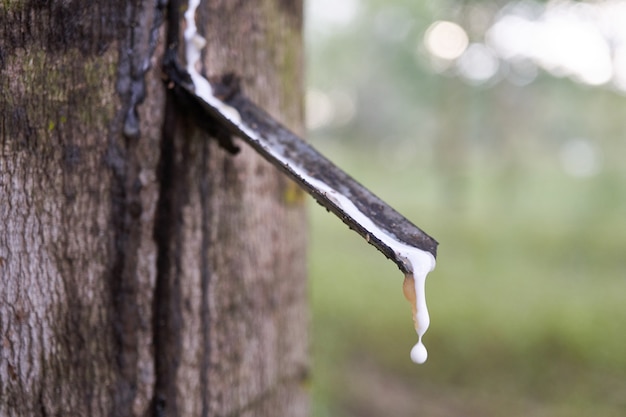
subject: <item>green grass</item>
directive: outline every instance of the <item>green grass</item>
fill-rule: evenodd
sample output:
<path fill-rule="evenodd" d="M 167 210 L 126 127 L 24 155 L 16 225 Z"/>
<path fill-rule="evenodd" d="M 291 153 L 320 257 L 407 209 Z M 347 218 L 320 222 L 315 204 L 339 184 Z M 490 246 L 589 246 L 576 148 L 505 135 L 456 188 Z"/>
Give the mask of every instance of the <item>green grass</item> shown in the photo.
<path fill-rule="evenodd" d="M 464 176 L 443 181 L 441 173 L 418 160 L 401 168 L 377 155 L 318 144 L 363 183 L 406 216 L 440 241 L 438 265 L 427 281 L 427 294 L 432 324 L 424 339 L 430 356 L 425 366 L 411 364 L 408 354 L 416 340 L 408 304 L 401 295 L 402 275 L 396 267 L 328 212 L 316 206 L 311 208 L 311 251 L 310 264 L 313 319 L 314 385 L 314 416 L 356 416 L 381 415 L 377 407 L 384 407 L 384 415 L 402 415 L 613 416 L 621 415 L 626 407 L 626 309 L 623 302 L 626 289 L 626 183 L 624 173 L 614 172 L 590 179 L 571 179 L 549 165 L 522 168 L 515 176 L 502 178 L 496 170 L 470 166 Z"/>

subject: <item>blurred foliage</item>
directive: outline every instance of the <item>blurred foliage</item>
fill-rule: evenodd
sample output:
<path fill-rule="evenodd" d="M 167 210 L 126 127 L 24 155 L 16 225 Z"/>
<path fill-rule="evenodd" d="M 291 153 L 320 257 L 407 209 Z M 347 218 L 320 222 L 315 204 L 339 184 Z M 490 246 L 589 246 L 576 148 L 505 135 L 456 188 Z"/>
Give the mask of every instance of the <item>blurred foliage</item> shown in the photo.
<path fill-rule="evenodd" d="M 321 208 L 311 207 L 311 294 L 313 310 L 314 416 L 341 416 L 621 416 L 626 408 L 626 311 L 623 300 L 626 289 L 626 147 L 625 98 L 611 88 L 586 86 L 541 72 L 531 83 L 521 86 L 502 76 L 481 84 L 466 82 L 452 70 L 436 72 L 422 47 L 423 34 L 434 20 L 445 19 L 461 23 L 472 39 L 479 39 L 505 3 L 491 2 L 345 0 L 351 19 L 320 18 L 313 9 L 326 2 L 309 2 L 307 35 L 309 85 L 333 111 L 310 132 L 310 139 L 320 150 L 394 207 L 440 241 L 438 265 L 426 284 L 432 324 L 424 339 L 430 355 L 425 366 L 411 364 L 408 352 L 416 340 L 408 306 L 401 293 L 402 276 L 395 266 Z"/>

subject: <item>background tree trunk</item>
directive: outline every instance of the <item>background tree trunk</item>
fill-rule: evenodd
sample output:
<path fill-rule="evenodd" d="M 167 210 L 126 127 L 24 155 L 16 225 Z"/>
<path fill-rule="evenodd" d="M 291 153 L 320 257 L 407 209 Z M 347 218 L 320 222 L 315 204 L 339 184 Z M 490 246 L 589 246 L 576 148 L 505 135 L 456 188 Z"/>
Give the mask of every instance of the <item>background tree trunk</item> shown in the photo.
<path fill-rule="evenodd" d="M 198 130 L 173 101 L 162 84 L 159 64 L 164 48 L 166 18 L 159 0 L 91 2 L 10 0 L 2 2 L 0 20 L 0 416 L 129 416 L 305 416 L 309 409 L 304 384 L 307 373 L 307 325 L 305 263 L 306 232 L 303 203 L 290 182 L 242 143 L 240 155 L 230 156 Z M 245 92 L 290 128 L 302 132 L 302 6 L 299 0 L 263 0 L 252 2 L 203 0 L 196 21 L 208 40 L 204 61 L 207 74 L 235 71 L 242 76 Z"/>

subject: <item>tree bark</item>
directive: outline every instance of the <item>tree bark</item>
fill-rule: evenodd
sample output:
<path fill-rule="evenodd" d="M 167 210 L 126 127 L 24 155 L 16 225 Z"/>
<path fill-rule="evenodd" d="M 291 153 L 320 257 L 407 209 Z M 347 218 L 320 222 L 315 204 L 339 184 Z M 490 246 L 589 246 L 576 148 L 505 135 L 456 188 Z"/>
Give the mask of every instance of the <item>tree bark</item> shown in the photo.
<path fill-rule="evenodd" d="M 162 84 L 160 66 L 168 17 L 162 0 L 92 2 L 88 7 L 76 0 L 30 1 L 3 1 L 0 13 L 0 416 L 253 416 L 305 416 L 309 408 L 304 382 L 307 376 L 306 241 L 303 199 L 287 179 L 242 143 L 240 153 L 232 157 L 196 127 Z M 302 132 L 302 5 L 300 0 L 261 0 L 256 2 L 203 0 L 196 19 L 208 42 L 203 59 L 207 75 L 234 71 L 242 77 L 245 93 L 293 130 Z"/>

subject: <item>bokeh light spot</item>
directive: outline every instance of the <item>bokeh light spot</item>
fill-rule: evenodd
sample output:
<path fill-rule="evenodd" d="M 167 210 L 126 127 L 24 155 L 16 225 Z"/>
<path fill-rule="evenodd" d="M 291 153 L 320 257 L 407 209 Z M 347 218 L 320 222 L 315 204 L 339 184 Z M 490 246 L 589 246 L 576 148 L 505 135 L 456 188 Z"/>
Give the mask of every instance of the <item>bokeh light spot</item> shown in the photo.
<path fill-rule="evenodd" d="M 462 27 L 455 23 L 448 21 L 436 21 L 425 31 L 424 42 L 426 48 L 430 54 L 439 59 L 452 60 L 456 59 L 461 56 L 468 46 L 469 42 L 468 35 Z"/>

